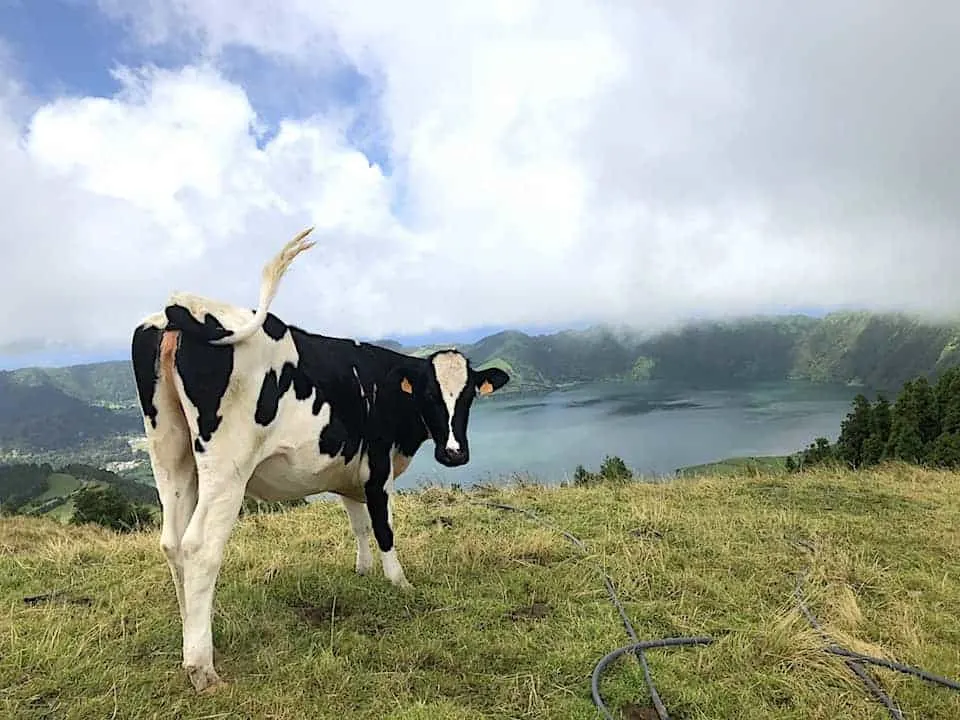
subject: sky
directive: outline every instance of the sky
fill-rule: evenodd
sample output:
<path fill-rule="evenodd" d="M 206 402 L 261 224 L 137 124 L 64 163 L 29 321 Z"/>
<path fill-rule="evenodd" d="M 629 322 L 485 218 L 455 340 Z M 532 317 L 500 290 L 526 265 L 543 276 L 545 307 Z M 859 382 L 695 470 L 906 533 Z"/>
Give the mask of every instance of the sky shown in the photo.
<path fill-rule="evenodd" d="M 941 316 L 960 313 L 960 143 L 959 4 L 946 2 L 731 0 L 638 3 L 633 0 L 414 0 L 410 2 L 297 0 L 276 4 L 253 0 L 0 0 L 0 347 L 0 367 L 125 358 L 133 328 L 179 290 L 255 307 L 261 266 L 292 236 L 312 224 L 316 246 L 295 260 L 271 308 L 280 318 L 316 332 L 369 339 L 464 342 L 503 327 L 537 331 L 609 322 L 656 330 L 688 319 L 840 308 L 899 310 Z"/>

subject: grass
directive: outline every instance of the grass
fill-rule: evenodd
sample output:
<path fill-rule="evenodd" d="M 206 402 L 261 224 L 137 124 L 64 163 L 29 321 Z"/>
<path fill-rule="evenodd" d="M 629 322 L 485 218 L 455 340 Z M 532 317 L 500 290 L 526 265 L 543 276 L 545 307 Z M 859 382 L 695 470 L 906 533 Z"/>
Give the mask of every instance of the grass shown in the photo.
<path fill-rule="evenodd" d="M 379 572 L 364 579 L 353 573 L 354 543 L 340 506 L 325 502 L 271 516 L 251 516 L 241 519 L 228 546 L 215 604 L 214 631 L 218 669 L 228 684 L 210 696 L 197 696 L 180 670 L 180 626 L 173 589 L 155 532 L 120 537 L 91 527 L 69 527 L 39 517 L 0 520 L 0 716 L 7 718 L 441 718 L 596 718 L 588 680 L 598 658 L 629 641 L 592 563 L 599 563 L 612 577 L 641 638 L 709 634 L 718 638 L 714 646 L 650 651 L 654 679 L 673 718 L 886 718 L 884 709 L 867 695 L 839 658 L 826 654 L 790 598 L 796 573 L 810 565 L 805 595 L 812 610 L 841 645 L 960 678 L 960 475 L 893 466 L 872 473 L 736 473 L 657 484 L 631 484 L 578 488 L 513 488 L 465 494 L 436 488 L 397 497 L 395 517 L 399 555 L 416 589 L 408 596 L 390 586 Z M 874 672 L 911 718 L 960 718 L 960 695 L 889 671 Z M 636 661 L 621 658 L 604 677 L 601 690 L 614 712 L 628 704 L 650 705 Z M 482 496 L 536 511 L 585 540 L 592 555 L 586 559 L 562 537 L 524 517 L 470 504 Z M 57 591 L 63 594 L 47 602 L 24 603 L 24 597 Z"/>
<path fill-rule="evenodd" d="M 33 500 L 33 504 L 40 504 L 46 500 L 50 500 L 56 497 L 67 495 L 80 488 L 82 484 L 80 480 L 71 475 L 63 473 L 52 473 L 48 479 L 48 489 L 42 494 Z"/>
<path fill-rule="evenodd" d="M 732 457 L 714 462 L 680 468 L 677 472 L 678 477 L 697 477 L 715 475 L 719 474 L 724 475 L 732 472 L 753 474 L 764 472 L 784 470 L 787 456 L 754 456 Z"/>

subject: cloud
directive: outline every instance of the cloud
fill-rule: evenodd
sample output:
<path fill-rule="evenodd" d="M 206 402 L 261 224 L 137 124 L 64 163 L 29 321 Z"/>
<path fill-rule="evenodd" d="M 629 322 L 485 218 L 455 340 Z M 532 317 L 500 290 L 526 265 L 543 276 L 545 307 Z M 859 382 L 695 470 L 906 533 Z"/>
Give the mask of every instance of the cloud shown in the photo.
<path fill-rule="evenodd" d="M 893 2 L 793 4 L 752 0 L 653 6 L 624 2 L 591 2 L 387 3 L 248 2 L 229 7 L 211 0 L 101 0 L 101 7 L 145 45 L 201 47 L 189 66 L 174 69 L 122 68 L 116 96 L 63 98 L 32 110 L 25 127 L 5 104 L 0 119 L 0 192 L 11 201 L 0 237 L 5 255 L 0 300 L 16 311 L 0 318 L 0 345 L 63 342 L 96 346 L 125 343 L 133 323 L 177 288 L 254 304 L 260 265 L 294 232 L 316 222 L 319 246 L 297 261 L 273 309 L 291 321 L 328 333 L 365 337 L 495 325 L 564 324 L 595 320 L 657 326 L 694 315 L 728 315 L 809 306 L 858 306 L 943 313 L 960 311 L 960 286 L 951 276 L 960 259 L 960 145 L 952 140 L 960 117 L 960 87 L 953 38 L 960 10 L 945 2 L 910 11 Z M 345 64 L 364 76 L 370 89 L 359 105 L 332 103 L 313 115 L 299 113 L 268 129 L 248 90 L 256 81 L 223 74 L 223 57 L 239 49 L 290 69 L 288 87 L 279 78 L 271 102 L 295 98 Z M 356 128 L 366 123 L 390 162 L 373 165 L 357 147 Z"/>

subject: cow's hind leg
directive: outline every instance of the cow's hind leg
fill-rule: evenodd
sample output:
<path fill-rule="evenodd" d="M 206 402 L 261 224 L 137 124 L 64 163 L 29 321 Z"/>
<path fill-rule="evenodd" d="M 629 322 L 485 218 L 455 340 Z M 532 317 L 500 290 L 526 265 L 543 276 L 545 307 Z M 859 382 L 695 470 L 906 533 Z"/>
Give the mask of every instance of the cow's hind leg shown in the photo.
<path fill-rule="evenodd" d="M 150 446 L 149 451 L 153 471 L 162 509 L 162 523 L 160 544 L 168 563 L 175 588 L 181 620 L 185 618 L 183 563 L 181 552 L 182 539 L 197 502 L 197 489 L 196 470 L 191 452 L 179 456 L 172 452 Z"/>
<path fill-rule="evenodd" d="M 222 457 L 218 461 L 207 452 L 198 463 L 198 502 L 181 542 L 184 570 L 185 617 L 183 627 L 183 666 L 192 684 L 198 692 L 217 685 L 220 680 L 213 663 L 212 616 L 214 595 L 226 545 L 239 514 L 249 473 L 245 474 L 234 463 L 234 458 Z"/>
<path fill-rule="evenodd" d="M 143 412 L 148 452 L 162 510 L 162 526 L 160 544 L 167 561 L 175 589 L 181 620 L 184 616 L 183 568 L 180 547 L 182 538 L 195 506 L 197 497 L 196 472 L 191 445 L 191 435 L 177 395 L 171 371 L 178 338 L 177 332 L 164 333 L 160 327 L 147 322 L 135 331 L 133 342 L 134 371 Z"/>
<path fill-rule="evenodd" d="M 352 499 L 341 495 L 341 500 L 349 519 L 350 524 L 356 539 L 356 572 L 362 576 L 368 574 L 372 568 L 373 558 L 370 548 L 371 523 L 369 514 L 364 503 Z"/>

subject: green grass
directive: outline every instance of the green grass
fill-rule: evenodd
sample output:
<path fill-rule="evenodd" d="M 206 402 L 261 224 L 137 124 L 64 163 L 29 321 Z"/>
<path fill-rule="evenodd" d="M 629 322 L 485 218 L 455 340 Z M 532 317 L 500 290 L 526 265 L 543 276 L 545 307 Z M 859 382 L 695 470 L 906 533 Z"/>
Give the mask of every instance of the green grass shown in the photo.
<path fill-rule="evenodd" d="M 714 462 L 680 468 L 676 473 L 682 477 L 696 477 L 718 475 L 743 474 L 747 473 L 754 474 L 764 472 L 784 470 L 787 456 L 745 456 L 741 457 L 733 457 Z"/>
<path fill-rule="evenodd" d="M 67 495 L 80 488 L 82 484 L 80 480 L 71 475 L 63 473 L 52 473 L 48 479 L 48 489 L 32 501 L 35 505 L 54 498 Z"/>
<path fill-rule="evenodd" d="M 842 645 L 960 678 L 960 475 L 893 466 L 859 475 L 822 470 L 796 475 L 775 472 L 584 488 L 514 488 L 495 491 L 486 497 L 531 509 L 584 539 L 591 554 L 586 559 L 562 537 L 524 517 L 470 504 L 481 495 L 434 489 L 397 497 L 395 517 L 399 555 L 416 590 L 407 595 L 388 584 L 379 572 L 364 579 L 353 573 L 354 546 L 344 512 L 337 504 L 321 503 L 275 515 L 244 517 L 229 542 L 215 602 L 214 639 L 223 686 L 211 695 L 196 695 L 180 668 L 180 626 L 172 584 L 154 532 L 127 537 L 28 517 L 0 520 L 0 717 L 9 718 L 462 718 L 596 718 L 588 680 L 598 658 L 629 641 L 594 569 L 597 562 L 611 575 L 641 638 L 709 634 L 718 639 L 711 647 L 652 651 L 649 656 L 659 690 L 674 719 L 887 718 L 838 658 L 825 653 L 791 600 L 795 573 L 811 565 L 806 594 L 811 608 Z M 883 669 L 875 675 L 911 718 L 960 718 L 960 695 Z M 627 703 L 650 704 L 636 663 L 622 658 L 605 675 L 601 690 L 615 712 Z M 26 605 L 23 597 L 61 590 L 59 601 Z"/>

